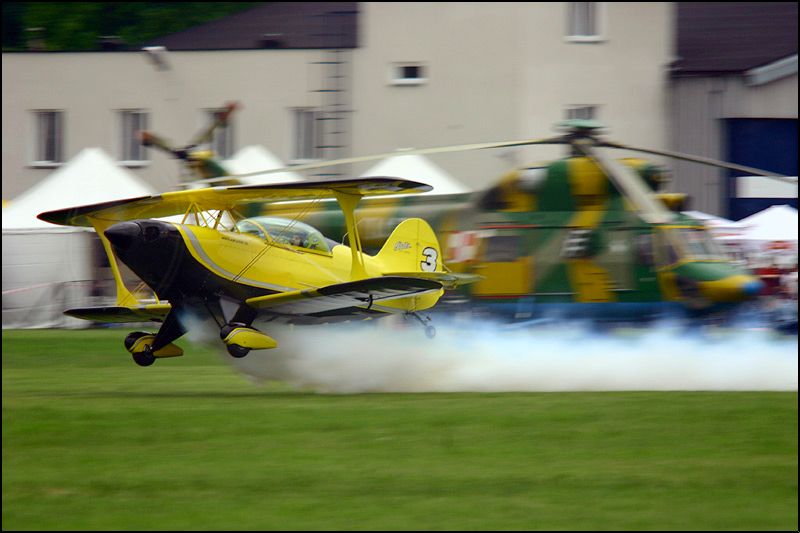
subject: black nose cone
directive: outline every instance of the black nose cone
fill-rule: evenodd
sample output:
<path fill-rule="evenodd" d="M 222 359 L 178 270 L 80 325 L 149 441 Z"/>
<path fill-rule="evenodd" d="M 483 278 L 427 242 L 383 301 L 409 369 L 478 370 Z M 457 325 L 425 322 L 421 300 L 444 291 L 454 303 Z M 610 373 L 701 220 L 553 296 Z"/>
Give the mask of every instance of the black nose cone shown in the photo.
<path fill-rule="evenodd" d="M 142 230 L 139 224 L 135 222 L 120 222 L 108 228 L 104 233 L 106 237 L 115 248 L 119 250 L 126 251 L 130 249 L 142 240 L 143 237 Z"/>

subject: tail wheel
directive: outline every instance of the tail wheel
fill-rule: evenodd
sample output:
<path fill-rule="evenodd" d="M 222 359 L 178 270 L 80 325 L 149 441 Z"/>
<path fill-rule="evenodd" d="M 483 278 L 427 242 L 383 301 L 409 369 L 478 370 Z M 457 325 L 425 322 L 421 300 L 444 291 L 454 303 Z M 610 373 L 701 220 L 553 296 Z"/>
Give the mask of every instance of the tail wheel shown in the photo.
<path fill-rule="evenodd" d="M 430 339 L 433 339 L 436 335 L 436 330 L 434 326 L 429 325 L 425 327 L 425 332 L 426 336 Z"/>
<path fill-rule="evenodd" d="M 246 356 L 250 351 L 250 349 L 234 344 L 227 345 L 227 350 L 230 355 L 235 358 L 242 358 Z"/>

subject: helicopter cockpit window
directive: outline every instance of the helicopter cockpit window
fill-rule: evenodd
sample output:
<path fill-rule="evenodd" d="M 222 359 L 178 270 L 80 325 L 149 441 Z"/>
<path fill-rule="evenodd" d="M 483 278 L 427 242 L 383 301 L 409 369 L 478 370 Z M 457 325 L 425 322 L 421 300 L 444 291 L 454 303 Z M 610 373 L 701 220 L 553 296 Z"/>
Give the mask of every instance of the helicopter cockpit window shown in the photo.
<path fill-rule="evenodd" d="M 708 261 L 724 261 L 728 259 L 725 253 L 705 229 L 685 227 L 687 228 L 668 228 L 658 232 L 659 252 L 659 263 L 667 265 L 676 263 L 681 260 Z"/>
<path fill-rule="evenodd" d="M 655 263 L 653 249 L 652 234 L 642 234 L 635 237 L 635 242 L 636 251 L 639 262 L 643 265 L 651 266 Z"/>
<path fill-rule="evenodd" d="M 240 233 L 252 234 L 264 239 L 268 236 L 271 241 L 281 244 L 295 246 L 327 253 L 331 252 L 328 240 L 315 228 L 299 221 L 272 217 L 254 217 L 239 221 L 235 226 Z"/>
<path fill-rule="evenodd" d="M 681 259 L 681 255 L 675 243 L 680 237 L 670 232 L 674 230 L 660 230 L 653 234 L 655 244 L 654 251 L 655 264 L 659 267 L 665 267 L 676 263 Z"/>
<path fill-rule="evenodd" d="M 684 259 L 712 261 L 718 261 L 727 260 L 726 254 L 719 245 L 714 241 L 709 232 L 704 229 L 698 228 L 681 228 L 668 230 L 671 234 L 671 241 Z"/>

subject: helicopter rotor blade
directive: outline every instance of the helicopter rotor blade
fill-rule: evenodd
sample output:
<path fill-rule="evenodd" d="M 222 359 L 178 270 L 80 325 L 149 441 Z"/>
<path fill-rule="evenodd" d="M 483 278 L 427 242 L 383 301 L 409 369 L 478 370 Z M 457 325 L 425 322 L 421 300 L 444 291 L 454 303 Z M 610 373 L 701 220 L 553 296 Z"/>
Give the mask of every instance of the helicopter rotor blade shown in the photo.
<path fill-rule="evenodd" d="M 623 149 L 664 156 L 676 159 L 688 161 L 737 171 L 749 175 L 754 175 L 761 176 L 793 184 L 797 183 L 796 179 L 773 172 L 751 167 L 736 164 L 705 157 L 664 150 L 648 149 L 629 146 L 614 142 L 602 141 L 598 145 L 611 148 Z"/>
<path fill-rule="evenodd" d="M 595 149 L 592 141 L 588 139 L 577 139 L 572 142 L 574 147 L 595 162 L 607 176 L 631 201 L 641 217 L 645 222 L 658 224 L 670 222 L 674 217 L 673 213 L 654 197 L 652 193 L 643 182 L 641 178 L 632 169 Z"/>
<path fill-rule="evenodd" d="M 444 153 L 462 152 L 486 149 L 532 145 L 559 144 L 565 144 L 569 142 L 567 137 L 563 135 L 553 137 L 513 141 L 470 144 L 418 149 L 404 150 L 373 155 L 347 158 L 285 167 L 262 171 L 231 175 L 226 177 L 228 179 L 235 178 L 235 179 L 267 174 L 290 171 L 295 172 L 307 170 L 312 170 L 340 165 L 365 162 L 383 159 L 389 157 L 403 155 L 424 155 Z M 204 180 L 200 180 L 194 183 L 214 184 L 220 178 L 211 178 Z"/>
<path fill-rule="evenodd" d="M 173 147 L 168 141 L 148 131 L 140 131 L 136 133 L 142 145 L 148 147 L 155 147 L 162 150 L 170 155 L 179 159 L 186 159 L 187 152 L 186 149 L 181 149 Z"/>
<path fill-rule="evenodd" d="M 171 153 L 174 149 L 169 142 L 158 136 L 148 131 L 142 131 L 137 132 L 138 137 L 142 145 L 147 147 L 154 146 L 161 149 Z"/>
<path fill-rule="evenodd" d="M 232 113 L 234 111 L 239 107 L 237 103 L 234 102 L 227 104 L 223 111 L 216 114 L 216 118 L 214 122 L 204 130 L 198 133 L 188 146 L 192 147 L 209 142 L 211 139 L 215 130 L 219 127 L 227 124 L 228 119 Z"/>

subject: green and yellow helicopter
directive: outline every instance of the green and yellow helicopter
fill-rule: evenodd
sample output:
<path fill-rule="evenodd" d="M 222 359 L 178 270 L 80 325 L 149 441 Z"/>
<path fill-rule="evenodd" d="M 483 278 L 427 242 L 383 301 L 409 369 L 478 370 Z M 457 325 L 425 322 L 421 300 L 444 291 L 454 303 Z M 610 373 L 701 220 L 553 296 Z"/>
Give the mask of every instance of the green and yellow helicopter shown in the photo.
<path fill-rule="evenodd" d="M 670 316 L 698 316 L 725 312 L 739 304 L 755 299 L 763 287 L 760 281 L 732 261 L 711 237 L 702 222 L 681 213 L 686 195 L 659 193 L 659 187 L 666 182 L 664 169 L 639 158 L 613 159 L 603 149 L 622 149 L 670 157 L 778 179 L 789 179 L 774 173 L 692 155 L 660 150 L 637 148 L 600 138 L 602 126 L 595 121 L 575 120 L 560 124 L 561 134 L 543 139 L 475 144 L 406 151 L 402 154 L 430 154 L 534 145 L 567 145 L 571 154 L 548 164 L 516 169 L 503 176 L 495 186 L 477 193 L 437 197 L 370 198 L 356 212 L 364 248 L 378 247 L 397 221 L 410 216 L 425 218 L 432 225 L 443 244 L 444 262 L 455 272 L 478 275 L 484 279 L 450 292 L 436 309 L 488 313 L 517 320 L 556 317 L 619 321 L 638 321 Z M 339 240 L 348 232 L 341 215 L 328 204 L 304 205 L 271 203 L 260 210 L 267 215 L 297 217 Z M 288 167 L 295 172 L 380 159 L 398 154 L 385 154 Z"/>

